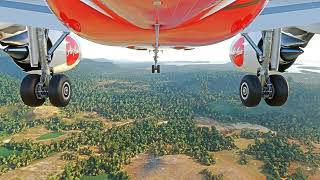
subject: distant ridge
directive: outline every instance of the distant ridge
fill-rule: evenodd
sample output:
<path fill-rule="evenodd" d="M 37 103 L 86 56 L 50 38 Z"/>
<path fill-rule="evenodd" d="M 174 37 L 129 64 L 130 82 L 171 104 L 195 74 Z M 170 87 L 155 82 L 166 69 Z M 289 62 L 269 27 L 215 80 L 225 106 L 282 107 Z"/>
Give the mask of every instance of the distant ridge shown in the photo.
<path fill-rule="evenodd" d="M 21 79 L 25 76 L 25 73 L 16 65 L 15 64 L 10 57 L 9 57 L 4 54 L 0 52 L 0 74 L 6 74 L 16 78 Z"/>

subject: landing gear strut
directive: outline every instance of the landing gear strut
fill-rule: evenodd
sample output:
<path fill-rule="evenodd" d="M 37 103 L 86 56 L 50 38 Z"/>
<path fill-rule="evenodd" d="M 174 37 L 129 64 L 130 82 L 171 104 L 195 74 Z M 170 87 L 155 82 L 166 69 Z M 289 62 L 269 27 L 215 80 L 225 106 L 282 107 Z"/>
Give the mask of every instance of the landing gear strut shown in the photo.
<path fill-rule="evenodd" d="M 243 35 L 256 52 L 259 58 L 260 67 L 257 71 L 257 75 L 246 75 L 241 81 L 239 90 L 240 98 L 243 104 L 248 107 L 253 107 L 257 106 L 263 98 L 269 106 L 281 106 L 285 104 L 288 98 L 289 92 L 289 88 L 288 83 L 284 77 L 276 74 L 272 75 L 269 74 L 269 71 L 278 72 L 278 70 L 280 59 L 281 31 L 281 29 L 274 29 L 276 30 L 265 31 L 263 32 L 264 42 L 262 50 L 254 43 L 248 34 L 243 34 Z"/>
<path fill-rule="evenodd" d="M 155 72 L 160 73 L 160 65 L 158 65 L 158 61 L 159 55 L 158 57 L 159 51 L 159 44 L 160 28 L 160 24 L 155 24 L 156 41 L 155 48 L 153 51 L 154 55 L 154 65 L 152 65 L 152 73 L 154 74 Z"/>
<path fill-rule="evenodd" d="M 70 33 L 63 33 L 54 45 L 48 50 L 47 44 L 48 38 L 48 30 L 39 28 L 28 27 L 29 38 L 30 59 L 31 66 L 41 66 L 41 75 L 34 74 L 30 74 L 26 76 L 23 80 L 21 84 L 20 90 L 20 94 L 23 102 L 28 106 L 35 107 L 43 105 L 47 98 L 49 97 L 51 104 L 57 107 L 64 107 L 68 105 L 70 101 L 72 93 L 71 84 L 67 76 L 58 74 L 54 76 L 54 72 L 50 69 L 49 64 L 51 63 L 51 59 L 54 52 L 67 36 Z"/>

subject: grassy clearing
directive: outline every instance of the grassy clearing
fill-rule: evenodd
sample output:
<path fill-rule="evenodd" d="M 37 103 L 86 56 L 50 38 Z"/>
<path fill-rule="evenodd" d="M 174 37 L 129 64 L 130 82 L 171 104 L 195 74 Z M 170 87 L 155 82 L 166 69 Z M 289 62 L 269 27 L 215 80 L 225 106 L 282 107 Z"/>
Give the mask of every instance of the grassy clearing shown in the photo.
<path fill-rule="evenodd" d="M 108 176 L 110 175 L 104 174 L 96 176 L 85 176 L 81 177 L 81 180 L 110 180 L 112 179 Z"/>
<path fill-rule="evenodd" d="M 41 136 L 36 139 L 41 141 L 42 140 L 44 140 L 53 139 L 61 136 L 65 134 L 66 133 L 60 132 L 52 132 Z"/>
<path fill-rule="evenodd" d="M 8 149 L 4 147 L 0 147 L 0 157 L 7 157 L 13 153 L 13 151 Z"/>

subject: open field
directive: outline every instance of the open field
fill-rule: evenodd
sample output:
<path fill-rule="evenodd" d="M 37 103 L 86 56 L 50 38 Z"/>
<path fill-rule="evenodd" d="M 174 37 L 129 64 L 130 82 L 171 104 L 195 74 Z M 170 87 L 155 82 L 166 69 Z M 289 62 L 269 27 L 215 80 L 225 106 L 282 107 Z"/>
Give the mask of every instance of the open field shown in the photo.
<path fill-rule="evenodd" d="M 241 165 L 238 163 L 239 157 L 239 155 L 233 151 L 220 151 L 222 152 L 218 152 L 214 153 L 214 158 L 215 156 L 217 162 L 215 166 L 210 166 L 210 168 L 207 168 L 218 174 L 223 174 L 225 178 L 225 180 L 258 180 L 256 179 L 262 180 L 266 179 L 265 175 L 261 173 L 261 168 L 264 164 L 260 161 L 251 159 L 247 165 Z"/>
<path fill-rule="evenodd" d="M 210 118 L 200 117 L 199 117 L 195 119 L 195 121 L 199 128 L 200 127 L 208 127 L 215 126 L 220 132 L 224 132 L 234 130 L 250 129 L 254 130 L 258 130 L 262 132 L 267 132 L 271 131 L 271 130 L 265 127 L 259 125 L 247 123 L 229 123 L 231 124 L 222 123 Z"/>
<path fill-rule="evenodd" d="M 145 155 L 140 155 L 136 158 L 135 158 L 131 164 L 126 166 L 125 169 L 129 175 L 131 179 L 136 180 L 144 180 L 142 179 L 149 180 L 176 179 L 184 179 L 188 180 L 199 179 L 201 178 L 200 171 L 206 168 L 206 166 L 201 165 L 191 158 L 185 155 L 172 155 L 160 157 L 149 156 L 144 154 Z"/>
<path fill-rule="evenodd" d="M 41 140 L 39 141 L 45 140 L 57 138 L 64 135 L 66 133 L 60 132 L 50 132 L 52 133 L 45 134 L 37 138 L 37 140 Z"/>
<path fill-rule="evenodd" d="M 32 127 L 34 128 L 27 129 L 21 132 L 14 135 L 10 138 L 7 139 L 12 140 L 17 142 L 20 142 L 26 139 L 29 139 L 35 141 L 39 137 L 46 134 L 51 133 L 51 131 L 42 126 L 38 126 L 36 127 Z"/>
<path fill-rule="evenodd" d="M 255 180 L 257 179 L 262 180 L 266 177 L 260 172 L 260 168 L 263 164 L 262 162 L 254 160 L 250 160 L 249 164 L 244 166 L 237 163 L 239 156 L 233 151 L 221 151 L 223 152 L 213 153 L 217 161 L 217 164 L 212 166 L 205 166 L 200 164 L 190 157 L 185 155 L 171 155 L 160 157 L 156 157 L 148 155 L 139 155 L 131 164 L 126 166 L 125 169 L 129 174 L 130 178 L 139 180 L 142 179 L 154 180 L 171 179 L 192 180 L 197 179 L 201 179 L 200 171 L 207 168 L 218 174 L 223 173 L 226 180 Z"/>
<path fill-rule="evenodd" d="M 26 167 L 19 168 L 15 170 L 9 172 L 1 176 L 0 175 L 0 180 L 9 180 L 7 179 L 14 180 L 44 180 L 48 178 L 50 176 L 55 174 L 62 173 L 67 162 L 60 159 L 62 153 L 59 153 L 44 159 L 36 161 L 30 165 Z"/>
<path fill-rule="evenodd" d="M 250 144 L 254 144 L 255 142 L 255 140 L 253 139 L 249 139 L 239 138 L 234 140 L 236 141 L 234 142 L 237 147 L 241 150 L 243 150 L 247 149 Z"/>
<path fill-rule="evenodd" d="M 81 180 L 109 180 L 113 179 L 111 178 L 107 175 L 105 174 L 101 174 L 103 175 L 95 176 L 85 176 L 81 177 Z"/>
<path fill-rule="evenodd" d="M 40 106 L 42 107 L 37 107 L 33 110 L 32 114 L 35 119 L 47 119 L 58 115 L 62 112 L 59 109 L 59 108 L 51 106 Z"/>

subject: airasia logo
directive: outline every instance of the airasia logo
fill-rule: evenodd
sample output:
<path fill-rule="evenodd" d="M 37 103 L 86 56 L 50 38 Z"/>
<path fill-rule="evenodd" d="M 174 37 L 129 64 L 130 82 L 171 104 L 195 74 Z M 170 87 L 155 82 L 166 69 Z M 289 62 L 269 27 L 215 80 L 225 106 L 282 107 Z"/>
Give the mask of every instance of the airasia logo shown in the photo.
<path fill-rule="evenodd" d="M 66 62 L 68 66 L 70 66 L 77 62 L 78 58 L 79 60 L 80 54 L 80 50 L 77 42 L 72 37 L 68 36 L 66 38 L 67 45 L 66 43 L 66 56 L 67 62 Z"/>
<path fill-rule="evenodd" d="M 236 66 L 241 67 L 243 65 L 244 61 L 244 44 L 245 40 L 244 37 L 242 37 L 238 39 L 234 44 L 232 48 L 230 53 L 230 57 L 232 61 Z"/>

